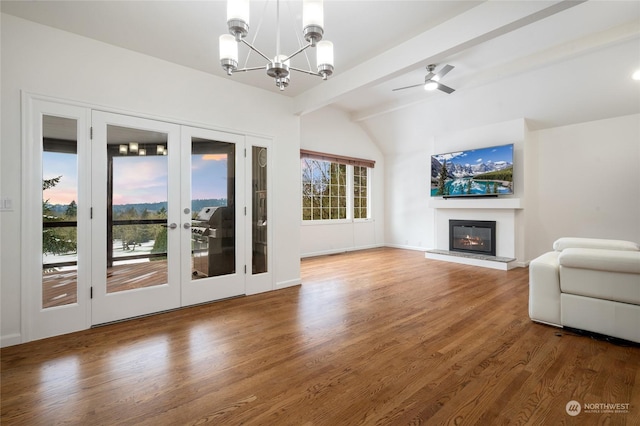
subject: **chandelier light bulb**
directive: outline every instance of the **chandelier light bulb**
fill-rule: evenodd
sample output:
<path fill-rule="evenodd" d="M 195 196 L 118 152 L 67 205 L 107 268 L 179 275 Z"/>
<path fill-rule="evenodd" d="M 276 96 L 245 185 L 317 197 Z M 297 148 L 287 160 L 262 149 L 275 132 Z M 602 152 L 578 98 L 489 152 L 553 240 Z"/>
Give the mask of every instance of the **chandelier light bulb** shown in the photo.
<path fill-rule="evenodd" d="M 250 11 L 250 4 L 249 0 L 227 0 L 227 22 L 234 20 L 240 20 L 249 25 Z"/>
<path fill-rule="evenodd" d="M 126 144 L 122 144 L 120 145 L 119 146 L 119 153 L 125 155 L 128 153 L 128 146 Z"/>
<path fill-rule="evenodd" d="M 141 147 L 138 151 L 138 155 L 141 156 L 145 156 L 146 154 L 146 149 L 142 148 Z"/>
<path fill-rule="evenodd" d="M 138 143 L 136 142 L 130 142 L 129 145 L 129 151 L 133 153 L 137 153 L 138 151 Z"/>
<path fill-rule="evenodd" d="M 227 0 L 227 21 L 229 32 L 238 42 L 248 34 L 249 27 L 250 7 L 249 0 Z"/>
<path fill-rule="evenodd" d="M 319 41 L 316 47 L 317 49 L 317 65 L 318 71 L 323 77 L 325 79 L 333 73 L 334 68 L 334 64 L 333 43 L 327 40 Z"/>
<path fill-rule="evenodd" d="M 228 34 L 224 34 L 219 37 L 220 56 L 220 60 L 226 59 L 238 62 L 238 47 L 235 39 L 232 35 Z"/>
<path fill-rule="evenodd" d="M 229 34 L 224 34 L 219 37 L 219 53 L 221 65 L 228 75 L 231 75 L 233 71 L 237 70 L 238 60 L 238 46 L 235 37 Z"/>
<path fill-rule="evenodd" d="M 322 0 L 303 0 L 303 37 L 313 46 L 322 39 L 324 31 L 323 29 L 324 25 L 323 2 Z"/>
<path fill-rule="evenodd" d="M 303 0 L 303 29 L 309 26 L 318 26 L 322 28 L 324 27 L 323 0 Z"/>

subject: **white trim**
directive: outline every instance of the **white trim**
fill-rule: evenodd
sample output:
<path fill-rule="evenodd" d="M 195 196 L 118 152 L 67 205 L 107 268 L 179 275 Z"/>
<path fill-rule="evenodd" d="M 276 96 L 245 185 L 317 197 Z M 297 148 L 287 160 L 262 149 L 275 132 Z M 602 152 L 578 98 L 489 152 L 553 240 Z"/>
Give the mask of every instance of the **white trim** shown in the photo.
<path fill-rule="evenodd" d="M 316 225 L 330 225 L 349 224 L 354 222 L 354 220 L 352 219 L 326 219 L 322 220 L 301 220 L 301 224 L 305 226 Z"/>
<path fill-rule="evenodd" d="M 428 207 L 436 209 L 511 209 L 516 210 L 523 209 L 523 201 L 519 198 L 474 198 L 452 197 L 447 199 L 441 198 L 430 198 L 428 201 Z"/>
<path fill-rule="evenodd" d="M 22 343 L 22 335 L 19 333 L 15 333 L 13 334 L 6 335 L 4 336 L 0 336 L 0 347 L 4 348 L 4 347 L 16 345 Z"/>
<path fill-rule="evenodd" d="M 78 250 L 82 249 L 87 250 L 90 239 L 89 222 L 90 193 L 86 162 L 90 150 L 89 129 L 90 109 L 63 102 L 47 100 L 32 96 L 23 91 L 21 95 L 22 99 L 21 124 L 22 131 L 21 176 L 22 212 L 42 212 L 42 146 L 43 134 L 42 117 L 46 115 L 69 118 L 77 121 L 76 134 L 77 142 L 78 176 L 77 198 L 78 210 L 77 229 L 82 232 L 78 232 Z M 72 332 L 88 328 L 88 314 L 90 307 L 88 292 L 91 265 L 87 257 L 78 260 L 76 293 L 78 301 L 66 305 L 46 309 L 42 309 L 42 214 L 34 216 L 23 215 L 20 233 L 22 240 L 20 261 L 21 279 L 21 337 L 24 342 Z"/>
<path fill-rule="evenodd" d="M 112 106 L 89 103 L 72 99 L 61 98 L 53 96 L 35 93 L 23 90 L 22 94 L 30 97 L 35 100 L 40 100 L 72 106 L 87 108 L 93 111 L 98 111 L 130 116 L 140 118 L 193 127 L 233 134 L 243 137 L 250 136 L 254 136 L 262 138 L 273 139 L 273 136 L 254 132 L 248 132 L 243 130 L 216 125 L 207 124 L 200 122 L 173 118 L 159 115 L 144 113 L 137 111 L 129 110 Z"/>
<path fill-rule="evenodd" d="M 398 244 L 387 243 L 382 245 L 384 247 L 394 248 L 410 250 L 416 251 L 420 251 L 424 252 L 428 249 L 424 247 L 413 246 Z"/>
<path fill-rule="evenodd" d="M 299 285 L 303 284 L 302 283 L 301 278 L 297 278 L 295 279 L 289 280 L 276 283 L 276 289 L 282 289 Z"/>
<path fill-rule="evenodd" d="M 301 259 L 306 258 L 337 254 L 370 249 L 384 247 L 386 246 L 383 244 L 374 244 L 370 245 L 354 247 L 342 248 L 313 252 L 301 254 L 300 257 Z M 424 250 L 423 248 L 419 250 Z"/>

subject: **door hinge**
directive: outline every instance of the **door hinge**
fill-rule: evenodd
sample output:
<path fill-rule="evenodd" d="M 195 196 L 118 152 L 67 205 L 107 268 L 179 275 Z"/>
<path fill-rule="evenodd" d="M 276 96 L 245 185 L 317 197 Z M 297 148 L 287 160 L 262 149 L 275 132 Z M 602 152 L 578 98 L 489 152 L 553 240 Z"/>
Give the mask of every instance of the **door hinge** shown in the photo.
<path fill-rule="evenodd" d="M 246 275 L 247 271 L 247 266 L 245 263 L 244 268 L 244 272 Z"/>
<path fill-rule="evenodd" d="M 93 219 L 93 207 L 90 207 L 90 219 Z"/>
<path fill-rule="evenodd" d="M 93 127 L 90 127 L 90 138 L 92 141 L 93 137 Z"/>
<path fill-rule="evenodd" d="M 247 156 L 247 150 L 248 149 L 244 148 L 244 158 L 248 157 Z"/>
<path fill-rule="evenodd" d="M 94 298 L 93 297 L 93 287 L 90 287 L 90 299 Z"/>
<path fill-rule="evenodd" d="M 247 208 L 245 205 L 244 210 L 244 214 L 246 217 L 247 213 Z"/>

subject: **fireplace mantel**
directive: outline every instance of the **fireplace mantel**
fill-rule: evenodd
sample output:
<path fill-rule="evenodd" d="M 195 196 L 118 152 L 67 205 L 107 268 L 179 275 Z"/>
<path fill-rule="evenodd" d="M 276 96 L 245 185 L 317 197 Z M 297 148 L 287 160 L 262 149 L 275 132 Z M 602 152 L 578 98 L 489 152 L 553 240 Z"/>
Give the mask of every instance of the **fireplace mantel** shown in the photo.
<path fill-rule="evenodd" d="M 459 198 L 451 198 L 447 199 L 441 198 L 434 198 L 428 200 L 428 207 L 436 209 L 510 209 L 514 210 L 523 209 L 522 203 L 520 198 L 475 198 L 471 199 Z"/>

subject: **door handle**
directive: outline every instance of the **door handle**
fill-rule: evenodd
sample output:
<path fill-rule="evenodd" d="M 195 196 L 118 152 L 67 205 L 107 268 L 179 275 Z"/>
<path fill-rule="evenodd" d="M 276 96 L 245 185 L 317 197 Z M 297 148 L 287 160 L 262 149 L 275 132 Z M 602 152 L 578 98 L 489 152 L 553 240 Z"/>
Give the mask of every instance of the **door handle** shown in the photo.
<path fill-rule="evenodd" d="M 188 222 L 183 224 L 184 229 L 190 229 L 191 227 L 191 223 Z"/>
<path fill-rule="evenodd" d="M 175 223 L 171 223 L 171 224 L 167 226 L 171 229 L 175 229 L 177 228 L 177 224 Z"/>

